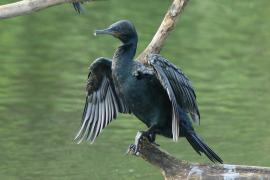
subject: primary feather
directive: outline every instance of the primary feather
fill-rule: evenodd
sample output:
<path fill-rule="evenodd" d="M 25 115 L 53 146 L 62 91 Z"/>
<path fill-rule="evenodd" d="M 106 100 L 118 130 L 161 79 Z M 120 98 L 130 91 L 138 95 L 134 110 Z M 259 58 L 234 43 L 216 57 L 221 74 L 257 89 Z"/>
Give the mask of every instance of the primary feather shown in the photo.
<path fill-rule="evenodd" d="M 124 98 L 119 97 L 116 92 L 112 78 L 111 69 L 111 60 L 104 58 L 99 58 L 92 63 L 89 70 L 88 78 L 86 88 L 87 94 L 85 102 L 84 110 L 82 118 L 81 127 L 77 134 L 75 138 L 79 143 L 84 139 L 94 142 L 97 136 L 101 133 L 102 129 L 106 127 L 111 121 L 117 117 L 118 113 L 128 113 L 129 111 L 123 99 Z"/>

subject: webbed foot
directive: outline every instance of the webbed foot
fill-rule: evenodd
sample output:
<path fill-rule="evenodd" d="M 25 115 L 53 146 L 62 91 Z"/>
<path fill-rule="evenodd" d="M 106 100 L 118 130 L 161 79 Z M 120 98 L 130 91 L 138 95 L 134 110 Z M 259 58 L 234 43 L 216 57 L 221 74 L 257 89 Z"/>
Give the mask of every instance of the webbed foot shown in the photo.
<path fill-rule="evenodd" d="M 157 146 L 161 146 L 155 142 L 156 136 L 156 134 L 149 130 L 145 132 L 141 132 L 144 133 L 142 135 L 146 137 L 148 137 L 146 138 L 150 141 L 149 142 Z"/>
<path fill-rule="evenodd" d="M 127 155 L 129 154 L 138 156 L 139 154 L 138 148 L 136 147 L 139 147 L 134 144 L 130 144 L 126 152 L 126 156 Z"/>

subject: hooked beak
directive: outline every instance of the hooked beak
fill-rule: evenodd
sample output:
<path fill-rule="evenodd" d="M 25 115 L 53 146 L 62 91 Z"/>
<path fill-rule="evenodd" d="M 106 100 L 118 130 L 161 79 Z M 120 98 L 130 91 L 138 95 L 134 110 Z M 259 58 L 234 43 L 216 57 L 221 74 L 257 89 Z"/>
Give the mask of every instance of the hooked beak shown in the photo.
<path fill-rule="evenodd" d="M 96 30 L 94 33 L 95 37 L 96 36 L 100 34 L 106 34 L 113 35 L 114 33 L 112 30 L 108 28 L 109 29 L 100 30 Z"/>

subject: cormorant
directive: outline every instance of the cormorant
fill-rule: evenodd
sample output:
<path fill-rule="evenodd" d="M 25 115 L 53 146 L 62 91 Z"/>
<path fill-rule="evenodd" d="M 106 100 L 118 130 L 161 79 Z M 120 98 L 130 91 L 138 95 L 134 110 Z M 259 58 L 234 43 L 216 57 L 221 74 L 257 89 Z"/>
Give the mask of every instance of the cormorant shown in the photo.
<path fill-rule="evenodd" d="M 223 163 L 222 159 L 212 150 L 203 141 L 196 133 L 193 128 L 191 120 L 198 122 L 200 118 L 200 114 L 197 105 L 195 93 L 188 78 L 184 75 L 182 71 L 175 66 L 166 59 L 157 54 L 150 54 L 145 64 L 133 60 L 137 47 L 138 37 L 134 25 L 130 22 L 126 20 L 122 20 L 113 24 L 106 29 L 102 30 L 96 30 L 94 34 L 109 34 L 120 40 L 122 43 L 115 52 L 112 60 L 102 57 L 97 59 L 90 65 L 87 85 L 86 89 L 87 93 L 85 105 L 81 123 L 81 127 L 75 138 L 79 142 L 85 139 L 93 142 L 100 133 L 111 121 L 117 117 L 118 113 L 132 113 L 145 124 L 149 129 L 143 134 L 148 138 L 150 142 L 155 143 L 155 138 L 156 134 L 162 135 L 177 141 L 178 137 L 185 137 L 196 152 L 200 155 L 204 153 L 211 161 L 216 162 Z"/>

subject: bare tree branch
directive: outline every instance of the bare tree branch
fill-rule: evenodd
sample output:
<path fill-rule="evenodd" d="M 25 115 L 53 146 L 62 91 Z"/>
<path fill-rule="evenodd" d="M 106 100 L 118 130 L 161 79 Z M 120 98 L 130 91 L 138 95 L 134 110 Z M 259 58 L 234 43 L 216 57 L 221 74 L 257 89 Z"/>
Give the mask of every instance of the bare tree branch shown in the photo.
<path fill-rule="evenodd" d="M 166 180 L 178 180 L 182 179 L 193 180 L 195 179 L 202 180 L 235 179 L 248 180 L 252 179 L 253 180 L 269 179 L 270 175 L 270 168 L 266 167 L 249 166 L 235 165 L 231 165 L 223 164 L 225 165 L 213 164 L 214 165 L 205 164 L 191 163 L 183 160 L 179 160 L 167 153 L 161 150 L 155 145 L 149 142 L 147 138 L 143 136 L 141 132 L 138 132 L 135 139 L 134 146 L 129 147 L 138 147 L 139 154 L 134 152 L 134 148 L 129 148 L 128 151 L 129 154 L 137 155 L 156 167 L 160 168 L 165 179 Z"/>
<path fill-rule="evenodd" d="M 37 11 L 53 6 L 60 4 L 65 3 L 75 2 L 77 0 L 24 0 L 17 2 L 0 6 L 0 19 L 4 19 L 27 14 Z"/>
<path fill-rule="evenodd" d="M 146 56 L 151 53 L 160 53 L 161 50 L 169 34 L 173 29 L 178 17 L 182 11 L 188 1 L 189 0 L 174 0 L 172 4 L 168 10 L 160 26 L 149 45 L 146 48 L 138 57 L 138 60 L 142 62 L 145 62 L 146 60 Z"/>

